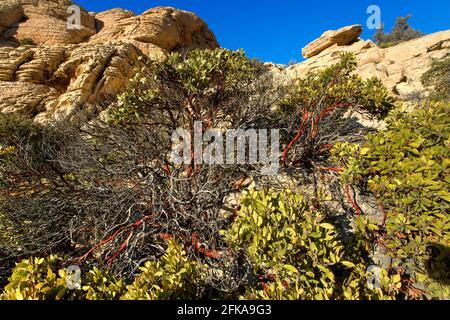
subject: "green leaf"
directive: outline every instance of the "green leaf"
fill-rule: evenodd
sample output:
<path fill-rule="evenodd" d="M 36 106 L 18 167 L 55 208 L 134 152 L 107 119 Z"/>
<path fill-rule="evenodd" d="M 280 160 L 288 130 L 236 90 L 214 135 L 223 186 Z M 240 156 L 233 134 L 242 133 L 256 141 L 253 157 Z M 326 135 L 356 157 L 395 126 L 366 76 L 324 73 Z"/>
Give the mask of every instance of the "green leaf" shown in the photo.
<path fill-rule="evenodd" d="M 328 230 L 334 230 L 335 227 L 331 224 L 327 223 L 321 223 L 320 226 L 321 227 Z"/>
<path fill-rule="evenodd" d="M 355 264 L 349 261 L 341 261 L 342 264 L 347 267 L 351 268 L 355 267 Z"/>
<path fill-rule="evenodd" d="M 298 273 L 298 271 L 294 266 L 290 265 L 284 265 L 284 269 L 285 269 L 293 273 Z"/>

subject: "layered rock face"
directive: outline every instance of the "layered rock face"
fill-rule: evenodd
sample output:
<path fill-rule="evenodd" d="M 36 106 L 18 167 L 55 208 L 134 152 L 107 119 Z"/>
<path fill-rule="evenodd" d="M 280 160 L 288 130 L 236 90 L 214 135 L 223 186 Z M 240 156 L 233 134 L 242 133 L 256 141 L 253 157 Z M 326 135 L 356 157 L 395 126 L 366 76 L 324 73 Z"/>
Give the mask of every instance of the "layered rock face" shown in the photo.
<path fill-rule="evenodd" d="M 329 66 L 337 62 L 341 53 L 345 51 L 354 53 L 357 57 L 358 65 L 356 72 L 364 78 L 377 77 L 381 79 L 388 89 L 401 98 L 408 98 L 418 92 L 425 92 L 419 78 L 428 70 L 433 59 L 440 59 L 450 54 L 450 30 L 446 30 L 408 41 L 392 47 L 383 49 L 377 46 L 370 40 L 365 41 L 360 39 L 356 39 L 352 36 L 348 37 L 349 45 L 336 44 L 328 45 L 331 40 L 326 40 L 328 36 L 323 36 L 306 47 L 306 53 L 316 53 L 310 59 L 287 68 L 284 72 L 288 78 L 304 77 L 308 71 L 319 70 Z M 357 30 L 354 25 L 339 30 Z M 354 33 L 348 32 L 347 35 L 352 34 L 357 37 L 359 31 Z M 317 45 L 321 43 L 326 43 L 326 45 Z"/>
<path fill-rule="evenodd" d="M 33 40 L 37 44 L 46 44 L 50 45 L 57 44 L 69 44 L 80 43 L 86 40 L 91 36 L 96 33 L 94 18 L 88 14 L 85 10 L 81 9 L 81 25 L 75 29 L 67 28 L 67 20 L 70 15 L 70 10 L 68 13 L 68 9 L 73 3 L 69 0 L 6 0 L 9 2 L 14 2 L 22 8 L 23 13 L 8 30 L 4 32 L 3 37 L 8 38 L 23 39 L 28 38 Z"/>
<path fill-rule="evenodd" d="M 106 108 L 117 95 L 126 88 L 127 84 L 143 66 L 140 57 L 160 59 L 172 51 L 181 49 L 208 48 L 219 47 L 216 39 L 205 23 L 192 13 L 170 8 L 160 7 L 149 10 L 138 16 L 128 10 L 116 9 L 92 15 L 81 8 L 81 27 L 74 29 L 67 28 L 68 8 L 73 2 L 65 0 L 2 0 L 0 7 L 0 112 L 18 112 L 33 115 L 37 121 L 49 121 L 63 119 L 78 122 L 90 119 Z M 36 45 L 19 45 L 19 40 L 30 37 Z"/>
<path fill-rule="evenodd" d="M 138 59 L 140 54 L 136 48 L 130 44 L 119 42 L 108 42 L 103 44 L 42 46 L 36 47 L 30 46 L 15 48 L 0 48 L 0 108 L 4 112 L 19 112 L 33 115 L 42 120 L 46 118 L 69 119 L 73 121 L 78 121 L 97 113 L 109 103 L 126 85 L 129 79 L 133 77 L 135 70 L 139 65 Z"/>

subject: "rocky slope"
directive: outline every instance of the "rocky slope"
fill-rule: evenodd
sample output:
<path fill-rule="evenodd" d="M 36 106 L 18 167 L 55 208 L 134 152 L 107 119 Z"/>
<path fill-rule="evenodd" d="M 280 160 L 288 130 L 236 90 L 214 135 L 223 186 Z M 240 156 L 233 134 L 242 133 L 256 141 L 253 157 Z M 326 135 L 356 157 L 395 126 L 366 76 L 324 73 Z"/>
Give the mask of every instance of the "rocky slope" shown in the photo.
<path fill-rule="evenodd" d="M 96 14 L 81 10 L 81 27 L 77 29 L 67 29 L 68 7 L 74 3 L 68 0 L 22 0 L 22 4 L 16 0 L 3 0 L 0 4 L 0 112 L 20 112 L 34 115 L 39 122 L 54 119 L 68 119 L 78 121 L 91 118 L 106 107 L 111 100 L 125 87 L 127 83 L 143 66 L 139 58 L 143 56 L 160 59 L 173 50 L 200 48 L 216 48 L 218 44 L 213 33 L 209 29 L 205 22 L 192 13 L 167 7 L 159 7 L 151 9 L 138 16 L 128 10 L 116 9 Z M 31 38 L 36 45 L 26 45 L 20 46 L 19 41 L 27 38 Z"/>
<path fill-rule="evenodd" d="M 425 93 L 420 80 L 422 74 L 429 69 L 432 59 L 441 59 L 450 53 L 450 30 L 435 33 L 388 48 L 382 49 L 369 40 L 366 41 L 358 38 L 362 30 L 362 26 L 354 25 L 334 31 L 327 31 L 322 36 L 305 47 L 302 52 L 307 60 L 298 64 L 291 66 L 284 71 L 289 78 L 303 77 L 309 71 L 322 69 L 336 62 L 343 51 L 349 51 L 355 53 L 358 63 L 357 73 L 364 78 L 377 77 L 395 94 L 401 98 L 407 99 L 416 93 Z"/>

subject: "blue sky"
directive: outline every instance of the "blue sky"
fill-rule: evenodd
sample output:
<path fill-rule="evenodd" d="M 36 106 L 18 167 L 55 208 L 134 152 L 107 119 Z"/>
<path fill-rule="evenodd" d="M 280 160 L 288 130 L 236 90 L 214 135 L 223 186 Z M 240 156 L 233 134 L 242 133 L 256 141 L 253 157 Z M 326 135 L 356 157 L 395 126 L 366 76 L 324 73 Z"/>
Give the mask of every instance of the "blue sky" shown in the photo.
<path fill-rule="evenodd" d="M 386 26 L 386 30 L 390 30 L 397 16 L 411 14 L 410 25 L 426 33 L 430 33 L 450 29 L 450 0 L 444 0 L 315 0 L 164 0 L 75 0 L 75 2 L 89 11 L 102 11 L 113 8 L 124 8 L 140 13 L 151 7 L 160 6 L 170 6 L 194 12 L 207 22 L 210 28 L 215 34 L 222 47 L 233 49 L 243 48 L 248 56 L 265 61 L 272 61 L 278 63 L 287 63 L 291 61 L 302 61 L 301 52 L 302 47 L 319 36 L 326 30 L 357 23 L 361 24 L 366 28 L 361 38 L 370 39 L 375 31 L 367 30 L 366 23 L 369 16 L 366 12 L 369 5 L 376 4 L 381 8 L 382 23 Z"/>

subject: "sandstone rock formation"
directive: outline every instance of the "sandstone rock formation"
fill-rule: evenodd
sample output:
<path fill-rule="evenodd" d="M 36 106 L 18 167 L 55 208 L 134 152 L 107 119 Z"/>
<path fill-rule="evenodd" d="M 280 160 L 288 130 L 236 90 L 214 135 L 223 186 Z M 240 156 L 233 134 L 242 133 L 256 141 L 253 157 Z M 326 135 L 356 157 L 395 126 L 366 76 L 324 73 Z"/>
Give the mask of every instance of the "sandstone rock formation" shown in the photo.
<path fill-rule="evenodd" d="M 151 44 L 150 49 L 158 47 L 168 51 L 185 48 L 185 49 L 200 48 L 213 48 L 217 46 L 217 42 L 213 33 L 209 30 L 207 25 L 193 13 L 177 10 L 173 8 L 163 7 L 158 7 L 146 11 L 139 16 L 131 16 L 129 11 L 118 9 L 112 10 L 96 15 L 96 20 L 102 24 L 101 28 L 97 34 L 89 41 L 95 43 L 101 43 L 106 41 L 115 40 L 129 41 L 145 52 Z"/>
<path fill-rule="evenodd" d="M 81 9 L 81 27 L 74 29 L 67 28 L 67 20 L 70 15 L 67 11 L 69 7 L 73 4 L 70 0 L 21 0 L 24 13 L 25 20 L 20 21 L 9 28 L 3 35 L 4 38 L 13 37 L 18 40 L 26 38 L 31 38 L 35 44 L 69 44 L 80 43 L 86 40 L 96 32 L 94 18 L 89 15 L 85 10 Z M 20 3 L 18 0 L 15 3 Z"/>
<path fill-rule="evenodd" d="M 359 40 L 349 45 L 336 46 L 328 47 L 315 56 L 305 61 L 288 68 L 284 71 L 289 78 L 296 78 L 305 76 L 309 70 L 310 71 L 322 69 L 338 61 L 340 54 L 345 51 L 354 52 L 357 58 L 358 64 L 357 73 L 364 78 L 377 77 L 381 79 L 388 89 L 401 98 L 407 98 L 412 95 L 419 92 L 423 93 L 424 89 L 420 80 L 421 76 L 429 69 L 432 59 L 440 59 L 449 54 L 450 54 L 450 29 L 405 42 L 392 47 L 383 49 L 377 46 L 371 41 Z"/>
<path fill-rule="evenodd" d="M 337 30 L 330 30 L 323 33 L 321 37 L 313 41 L 303 48 L 302 53 L 305 58 L 309 58 L 314 56 L 320 53 L 324 50 L 330 47 L 342 46 L 351 44 L 356 41 L 357 41 L 359 36 L 362 32 L 362 25 L 352 25 L 350 26 L 344 27 Z"/>
<path fill-rule="evenodd" d="M 192 13 L 170 8 L 160 7 L 149 10 L 138 16 L 128 10 L 116 9 L 96 14 L 90 14 L 81 9 L 81 28 L 72 30 L 67 28 L 66 21 L 68 15 L 67 8 L 74 3 L 68 0 L 21 0 L 2 0 L 0 7 L 1 24 L 0 29 L 0 112 L 19 112 L 33 115 L 37 121 L 50 121 L 54 119 L 68 119 L 75 122 L 87 120 L 101 112 L 122 91 L 126 88 L 127 84 L 143 66 L 140 57 L 159 59 L 175 49 L 216 48 L 218 44 L 213 34 L 202 20 Z M 36 45 L 19 45 L 19 39 L 31 38 Z"/>

